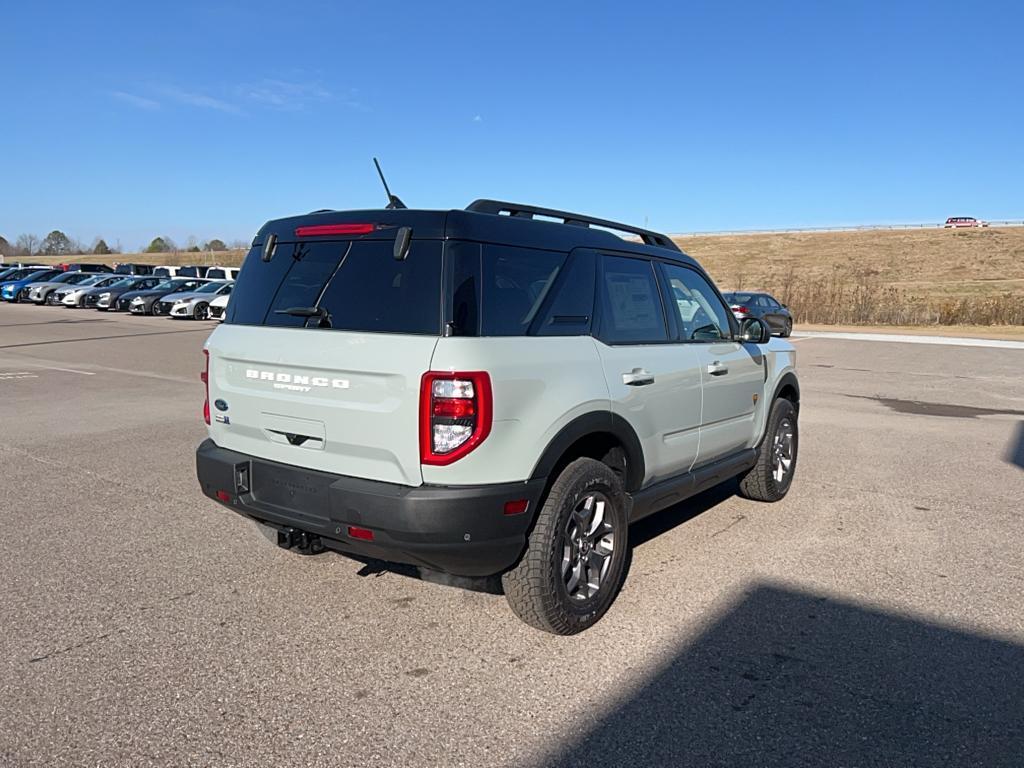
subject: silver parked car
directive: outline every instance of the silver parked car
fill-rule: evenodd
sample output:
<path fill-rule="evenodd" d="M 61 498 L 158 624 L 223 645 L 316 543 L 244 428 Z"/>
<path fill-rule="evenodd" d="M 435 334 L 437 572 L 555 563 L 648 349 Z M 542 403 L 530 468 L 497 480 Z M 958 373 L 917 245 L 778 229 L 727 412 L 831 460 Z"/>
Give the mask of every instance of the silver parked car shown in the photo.
<path fill-rule="evenodd" d="M 93 276 L 94 273 L 75 271 L 73 272 L 66 272 L 49 280 L 31 283 L 25 288 L 29 300 L 38 304 L 55 304 L 55 291 L 60 288 L 79 284 Z"/>
<path fill-rule="evenodd" d="M 77 308 L 86 306 L 85 297 L 95 288 L 100 288 L 112 285 L 125 278 L 123 274 L 96 274 L 76 285 L 56 289 L 53 304 L 62 304 L 66 307 Z M 98 294 L 92 294 L 97 298 Z"/>

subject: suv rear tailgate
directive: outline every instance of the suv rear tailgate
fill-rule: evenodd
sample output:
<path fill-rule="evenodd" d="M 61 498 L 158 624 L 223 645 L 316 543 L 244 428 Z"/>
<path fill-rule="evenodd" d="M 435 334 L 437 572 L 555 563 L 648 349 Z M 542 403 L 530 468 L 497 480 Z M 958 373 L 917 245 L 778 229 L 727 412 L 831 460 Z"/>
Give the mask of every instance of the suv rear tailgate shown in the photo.
<path fill-rule="evenodd" d="M 429 370 L 437 336 L 383 334 L 259 326 L 223 325 L 215 330 L 206 345 L 209 357 L 210 434 L 216 445 L 266 459 L 336 474 L 414 486 L 422 484 L 418 438 L 419 387 L 423 372 Z"/>

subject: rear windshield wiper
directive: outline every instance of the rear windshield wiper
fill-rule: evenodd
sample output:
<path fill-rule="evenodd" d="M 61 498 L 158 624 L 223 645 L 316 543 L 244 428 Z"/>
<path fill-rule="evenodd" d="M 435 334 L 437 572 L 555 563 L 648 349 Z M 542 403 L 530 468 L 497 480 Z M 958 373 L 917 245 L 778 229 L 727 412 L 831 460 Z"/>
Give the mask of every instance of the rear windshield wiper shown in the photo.
<path fill-rule="evenodd" d="M 292 307 L 280 310 L 276 310 L 274 314 L 308 318 L 315 318 L 320 318 L 319 327 L 330 327 L 330 316 L 328 311 L 322 307 L 313 306 L 311 307 Z"/>

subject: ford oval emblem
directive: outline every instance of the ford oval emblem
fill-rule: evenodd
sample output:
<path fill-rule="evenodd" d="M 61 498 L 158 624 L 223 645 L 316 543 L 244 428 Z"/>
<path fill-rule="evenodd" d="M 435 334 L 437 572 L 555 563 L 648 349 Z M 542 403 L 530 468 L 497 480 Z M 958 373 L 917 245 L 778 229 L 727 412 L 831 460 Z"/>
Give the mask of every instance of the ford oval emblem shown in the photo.
<path fill-rule="evenodd" d="M 222 399 L 218 399 L 213 403 L 216 409 L 223 412 L 228 410 L 228 404 Z"/>

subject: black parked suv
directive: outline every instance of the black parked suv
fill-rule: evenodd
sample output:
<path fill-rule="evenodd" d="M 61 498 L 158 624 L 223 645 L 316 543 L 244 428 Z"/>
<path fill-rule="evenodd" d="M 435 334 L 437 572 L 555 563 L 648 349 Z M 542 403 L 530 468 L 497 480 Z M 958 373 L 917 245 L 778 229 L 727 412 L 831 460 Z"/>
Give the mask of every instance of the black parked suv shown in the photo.
<path fill-rule="evenodd" d="M 153 273 L 153 266 L 148 264 L 122 263 L 116 266 L 114 270 L 115 274 L 128 275 L 149 275 Z"/>

